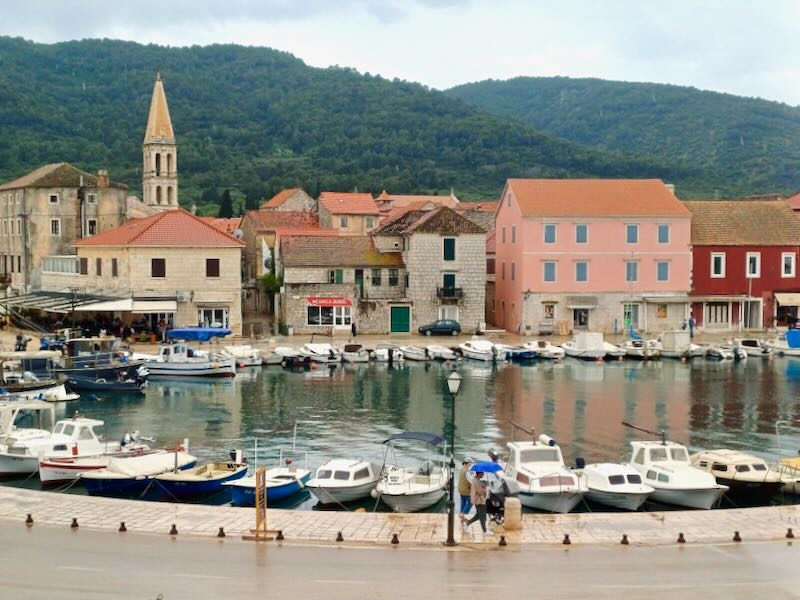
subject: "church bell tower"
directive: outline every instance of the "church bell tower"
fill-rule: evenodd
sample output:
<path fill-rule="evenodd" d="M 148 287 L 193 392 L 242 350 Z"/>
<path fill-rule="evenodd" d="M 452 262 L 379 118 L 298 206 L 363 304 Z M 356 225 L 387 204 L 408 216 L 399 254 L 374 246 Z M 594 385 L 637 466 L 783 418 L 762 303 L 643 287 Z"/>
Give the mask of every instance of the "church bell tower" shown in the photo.
<path fill-rule="evenodd" d="M 163 84 L 158 73 L 154 85 L 143 146 L 143 203 L 159 211 L 178 208 L 177 146 L 173 130 Z"/>

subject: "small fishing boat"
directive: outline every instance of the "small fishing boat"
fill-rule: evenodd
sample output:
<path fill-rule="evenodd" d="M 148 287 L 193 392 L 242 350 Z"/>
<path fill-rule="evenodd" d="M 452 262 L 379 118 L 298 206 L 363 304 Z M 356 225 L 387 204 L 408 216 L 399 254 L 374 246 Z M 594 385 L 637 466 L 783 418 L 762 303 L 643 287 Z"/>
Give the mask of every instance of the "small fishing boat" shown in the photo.
<path fill-rule="evenodd" d="M 631 339 L 626 341 L 621 347 L 625 352 L 625 356 L 628 358 L 643 360 L 650 360 L 660 358 L 660 351 L 656 340 Z"/>
<path fill-rule="evenodd" d="M 54 403 L 72 401 L 79 399 L 79 394 L 68 391 L 65 383 L 51 383 L 45 387 L 24 391 L 12 392 L 0 387 L 0 401 L 20 401 L 41 400 Z"/>
<path fill-rule="evenodd" d="M 576 474 L 583 475 L 586 479 L 587 490 L 586 498 L 599 504 L 632 511 L 637 511 L 653 492 L 654 488 L 642 482 L 641 476 L 630 464 L 608 463 L 595 463 L 581 466 L 582 461 L 578 460 L 578 465 L 575 470 Z"/>
<path fill-rule="evenodd" d="M 306 468 L 299 468 L 294 465 L 291 459 L 287 459 L 284 465 L 266 470 L 265 474 L 266 498 L 268 504 L 281 501 L 303 490 L 310 477 L 310 471 Z M 255 506 L 256 475 L 251 475 L 238 480 L 222 483 L 224 487 L 230 488 L 232 505 L 237 506 Z"/>
<path fill-rule="evenodd" d="M 240 368 L 251 367 L 258 367 L 262 366 L 262 359 L 260 351 L 246 344 L 244 345 L 235 345 L 225 346 L 223 350 L 220 354 L 227 358 L 234 358 L 236 366 Z"/>
<path fill-rule="evenodd" d="M 417 361 L 429 361 L 431 358 L 426 348 L 417 346 L 406 345 L 404 346 L 400 346 L 400 350 L 403 354 L 406 360 Z"/>
<path fill-rule="evenodd" d="M 144 393 L 147 382 L 137 379 L 129 379 L 125 380 L 109 381 L 103 378 L 94 379 L 81 377 L 74 375 L 67 379 L 66 384 L 69 390 L 75 392 L 85 391 L 102 392 Z"/>
<path fill-rule="evenodd" d="M 371 495 L 378 498 L 395 512 L 403 513 L 420 511 L 434 505 L 444 497 L 450 474 L 445 461 L 445 451 L 435 463 L 430 457 L 431 450 L 435 451 L 444 443 L 444 439 L 435 434 L 423 432 L 404 432 L 390 436 L 384 442 L 385 448 L 382 475 Z M 422 442 L 428 446 L 428 458 L 419 466 L 401 466 L 397 458 L 397 442 Z"/>
<path fill-rule="evenodd" d="M 275 348 L 274 353 L 281 357 L 281 363 L 285 368 L 305 367 L 311 364 L 311 360 L 309 357 L 304 355 L 298 350 L 294 348 L 286 346 L 279 346 Z"/>
<path fill-rule="evenodd" d="M 346 344 L 341 354 L 343 362 L 352 363 L 367 363 L 370 359 L 370 354 L 361 344 Z"/>
<path fill-rule="evenodd" d="M 537 351 L 522 346 L 518 346 L 503 344 L 494 344 L 497 346 L 498 350 L 504 352 L 507 360 L 514 362 L 528 362 L 536 359 L 537 355 Z"/>
<path fill-rule="evenodd" d="M 151 449 L 146 444 L 135 441 L 116 450 L 111 449 L 104 454 L 83 456 L 39 458 L 39 477 L 42 487 L 46 487 L 64 483 L 78 479 L 83 472 L 104 469 L 108 467 L 111 458 L 126 458 L 168 452 L 163 449 Z"/>
<path fill-rule="evenodd" d="M 391 363 L 396 362 L 402 362 L 405 358 L 403 353 L 398 345 L 386 343 L 378 344 L 373 351 L 373 354 L 377 362 Z"/>
<path fill-rule="evenodd" d="M 561 345 L 567 356 L 578 358 L 584 360 L 603 360 L 608 352 L 602 333 L 592 332 L 579 332 L 574 335 L 572 340 L 566 342 Z"/>
<path fill-rule="evenodd" d="M 341 354 L 328 343 L 312 343 L 305 343 L 299 350 L 301 355 L 307 357 L 313 362 L 324 364 L 341 362 Z"/>
<path fill-rule="evenodd" d="M 181 342 L 164 345 L 160 346 L 157 360 L 145 362 L 145 366 L 151 377 L 196 377 L 211 378 L 234 377 L 236 373 L 236 363 L 234 358 L 194 349 Z"/>
<path fill-rule="evenodd" d="M 145 361 L 134 359 L 121 348 L 119 339 L 111 336 L 100 336 L 98 337 L 69 339 L 64 343 L 65 355 L 56 361 L 50 370 L 57 376 L 68 377 L 74 375 L 79 375 L 86 378 L 102 378 L 115 380 L 121 377 L 125 379 L 135 377 L 139 368 Z"/>
<path fill-rule="evenodd" d="M 499 461 L 505 472 L 505 478 L 515 482 L 519 487 L 520 491 L 518 496 L 522 505 L 539 510 L 555 513 L 568 513 L 579 503 L 587 491 L 586 478 L 573 472 L 565 466 L 560 448 L 553 439 L 543 434 L 536 440 L 534 432 L 515 425 L 518 428 L 530 434 L 534 439 L 527 441 L 514 441 L 506 443 L 509 453 L 507 461 Z"/>
<path fill-rule="evenodd" d="M 262 365 L 268 366 L 281 365 L 284 361 L 284 357 L 280 354 L 274 351 L 264 351 L 261 353 Z"/>
<path fill-rule="evenodd" d="M 709 360 L 717 360 L 721 361 L 728 360 L 734 360 L 735 356 L 732 350 L 721 345 L 713 344 L 708 344 L 705 349 L 705 357 Z"/>
<path fill-rule="evenodd" d="M 691 336 L 689 331 L 680 330 L 674 331 L 666 331 L 657 336 L 655 347 L 660 351 L 660 356 L 664 358 L 684 359 L 688 359 L 705 356 L 705 348 L 691 342 Z"/>
<path fill-rule="evenodd" d="M 780 474 L 770 469 L 765 460 L 740 451 L 728 449 L 716 449 L 699 452 L 691 456 L 691 464 L 712 474 L 720 484 L 730 487 L 728 494 L 732 496 L 766 501 L 780 489 L 782 485 Z"/>
<path fill-rule="evenodd" d="M 796 495 L 800 495 L 800 456 L 784 456 L 781 443 L 781 426 L 796 427 L 796 422 L 779 420 L 776 423 L 775 427 L 778 444 L 778 461 L 774 468 L 779 474 L 782 484 L 782 492 L 787 494 Z"/>
<path fill-rule="evenodd" d="M 195 457 L 181 450 L 169 452 L 146 454 L 138 456 L 122 457 L 112 457 L 105 468 L 85 471 L 81 473 L 79 478 L 89 495 L 106 496 L 126 496 L 144 493 L 152 483 L 152 477 L 169 471 L 189 469 L 195 466 L 197 461 Z"/>
<path fill-rule="evenodd" d="M 381 466 L 361 460 L 337 459 L 331 459 L 318 468 L 314 477 L 307 482 L 306 486 L 315 497 L 323 504 L 337 504 L 351 502 L 368 497 L 377 484 L 381 474 Z"/>
<path fill-rule="evenodd" d="M 733 345 L 742 349 L 746 352 L 748 356 L 759 358 L 770 358 L 772 354 L 772 349 L 765 341 L 754 338 L 735 338 L 733 341 Z"/>
<path fill-rule="evenodd" d="M 432 344 L 426 346 L 426 350 L 431 358 L 437 360 L 457 360 L 458 357 L 452 349 L 441 345 Z"/>
<path fill-rule="evenodd" d="M 776 354 L 784 356 L 800 356 L 800 330 L 793 329 L 773 339 L 764 342 L 765 346 L 769 347 Z"/>
<path fill-rule="evenodd" d="M 472 340 L 459 344 L 459 348 L 463 356 L 475 360 L 487 362 L 501 362 L 506 360 L 506 352 L 501 349 L 495 344 L 487 340 Z"/>
<path fill-rule="evenodd" d="M 175 470 L 157 475 L 153 478 L 163 499 L 175 499 L 199 497 L 215 494 L 223 490 L 224 483 L 242 479 L 247 474 L 248 466 L 242 462 L 241 451 L 234 451 L 230 461 L 220 462 L 215 462 L 181 470 Z"/>
<path fill-rule="evenodd" d="M 562 359 L 567 355 L 562 347 L 551 344 L 549 341 L 543 340 L 535 340 L 533 341 L 524 343 L 522 347 L 535 351 L 538 359 L 558 360 Z"/>

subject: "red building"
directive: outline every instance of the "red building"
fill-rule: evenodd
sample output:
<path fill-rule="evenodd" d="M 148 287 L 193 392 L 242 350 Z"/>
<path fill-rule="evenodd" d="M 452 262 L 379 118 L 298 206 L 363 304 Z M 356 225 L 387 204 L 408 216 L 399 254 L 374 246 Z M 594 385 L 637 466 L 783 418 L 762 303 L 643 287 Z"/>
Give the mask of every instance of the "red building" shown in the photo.
<path fill-rule="evenodd" d="M 699 200 L 684 202 L 692 214 L 691 236 L 693 249 L 692 299 L 692 314 L 698 326 L 707 329 L 755 329 L 784 324 L 797 318 L 800 304 L 800 281 L 797 264 L 800 247 L 800 219 L 784 200 Z"/>

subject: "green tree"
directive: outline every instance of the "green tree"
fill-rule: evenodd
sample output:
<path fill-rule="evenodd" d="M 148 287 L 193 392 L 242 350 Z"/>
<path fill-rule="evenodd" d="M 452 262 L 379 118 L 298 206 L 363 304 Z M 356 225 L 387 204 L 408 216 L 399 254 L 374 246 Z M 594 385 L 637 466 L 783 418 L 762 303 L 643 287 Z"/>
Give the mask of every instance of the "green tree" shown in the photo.
<path fill-rule="evenodd" d="M 232 218 L 234 213 L 232 200 L 231 195 L 227 188 L 223 193 L 221 199 L 218 214 L 219 217 L 224 218 Z"/>
<path fill-rule="evenodd" d="M 280 290 L 283 285 L 283 277 L 276 274 L 275 270 L 274 249 L 270 248 L 270 271 L 261 277 L 261 287 L 268 299 L 269 304 L 268 309 L 269 314 L 274 314 L 274 295 L 280 292 Z"/>

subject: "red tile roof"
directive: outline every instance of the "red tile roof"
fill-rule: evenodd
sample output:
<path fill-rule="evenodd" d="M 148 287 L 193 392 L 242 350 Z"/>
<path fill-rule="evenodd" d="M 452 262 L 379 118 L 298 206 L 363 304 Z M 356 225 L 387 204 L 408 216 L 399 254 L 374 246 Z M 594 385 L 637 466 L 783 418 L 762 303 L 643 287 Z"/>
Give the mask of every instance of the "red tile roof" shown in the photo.
<path fill-rule="evenodd" d="M 499 202 L 498 200 L 480 200 L 476 201 L 465 201 L 461 202 L 458 208 L 459 212 L 468 211 L 490 212 L 492 213 L 496 212 L 497 206 Z"/>
<path fill-rule="evenodd" d="M 202 219 L 183 209 L 164 211 L 149 217 L 131 220 L 120 226 L 91 237 L 76 241 L 73 245 L 77 247 L 112 246 L 175 247 L 243 247 L 243 242 L 217 229 Z"/>
<path fill-rule="evenodd" d="M 793 210 L 800 210 L 800 191 L 798 193 L 786 199 L 786 201 Z"/>
<path fill-rule="evenodd" d="M 401 195 L 389 194 L 384 190 L 376 200 L 379 204 L 390 204 L 394 206 L 406 206 L 417 203 L 430 203 L 441 206 L 446 206 L 450 208 L 455 208 L 459 206 L 459 200 L 453 195 Z"/>
<path fill-rule="evenodd" d="M 496 254 L 496 230 L 486 232 L 486 254 Z"/>
<path fill-rule="evenodd" d="M 269 200 L 259 206 L 263 209 L 276 208 L 282 205 L 296 193 L 302 190 L 299 188 L 289 188 L 281 191 L 276 194 Z"/>
<path fill-rule="evenodd" d="M 460 234 L 484 234 L 486 230 L 452 209 L 445 207 L 440 207 L 433 210 L 408 210 L 393 220 L 385 222 L 376 230 L 371 233 L 375 235 L 408 235 L 415 232 L 427 233 Z"/>
<path fill-rule="evenodd" d="M 322 192 L 319 198 L 320 205 L 325 207 L 331 214 L 356 215 L 378 215 L 379 211 L 378 206 L 370 193 L 354 193 Z"/>
<path fill-rule="evenodd" d="M 784 200 L 697 200 L 684 202 L 692 214 L 691 233 L 692 245 L 746 245 L 769 246 L 800 246 L 800 218 Z"/>
<path fill-rule="evenodd" d="M 520 208 L 523 216 L 540 217 L 633 217 L 654 216 L 689 217 L 689 211 L 677 197 L 658 179 L 522 179 L 509 179 L 507 185 Z"/>
<path fill-rule="evenodd" d="M 219 230 L 232 235 L 235 230 L 239 229 L 241 225 L 242 217 L 227 218 L 204 216 L 201 219 L 212 226 Z"/>
<path fill-rule="evenodd" d="M 284 266 L 289 267 L 384 266 L 403 266 L 402 254 L 398 252 L 382 252 L 378 251 L 372 239 L 367 236 L 314 236 L 290 236 L 281 243 L 281 253 Z"/>
<path fill-rule="evenodd" d="M 312 229 L 319 229 L 319 222 L 318 217 L 315 213 L 308 211 L 296 211 L 280 212 L 272 211 L 250 210 L 245 213 L 244 219 L 250 223 L 256 232 L 272 232 L 279 228 Z"/>

